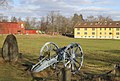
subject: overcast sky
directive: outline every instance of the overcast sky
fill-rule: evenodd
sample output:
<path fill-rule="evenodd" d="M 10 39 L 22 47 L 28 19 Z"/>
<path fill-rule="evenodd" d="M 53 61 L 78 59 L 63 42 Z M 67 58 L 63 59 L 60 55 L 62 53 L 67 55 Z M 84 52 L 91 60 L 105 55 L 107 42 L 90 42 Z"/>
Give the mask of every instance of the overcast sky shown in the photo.
<path fill-rule="evenodd" d="M 1 13 L 8 16 L 12 16 L 21 17 L 23 18 L 29 16 L 33 17 L 37 17 L 40 18 L 42 16 L 46 16 L 50 11 L 54 11 L 58 12 L 59 10 L 59 13 L 67 17 L 73 16 L 74 13 L 82 14 L 85 19 L 88 16 L 94 15 L 95 16 L 102 15 L 106 16 L 110 16 L 115 20 L 120 20 L 120 0 L 12 0 L 14 1 L 10 0 L 9 0 L 7 1 L 12 1 L 13 2 L 9 2 L 12 7 L 7 9 L 5 8 L 0 8 L 0 13 Z"/>

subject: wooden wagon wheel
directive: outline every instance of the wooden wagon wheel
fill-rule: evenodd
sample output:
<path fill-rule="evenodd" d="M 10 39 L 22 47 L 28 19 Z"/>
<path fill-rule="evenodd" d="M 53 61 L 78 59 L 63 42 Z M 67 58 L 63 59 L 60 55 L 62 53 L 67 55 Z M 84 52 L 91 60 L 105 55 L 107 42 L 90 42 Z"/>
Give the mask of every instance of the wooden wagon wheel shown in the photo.
<path fill-rule="evenodd" d="M 41 64 L 41 62 L 45 61 L 46 59 L 48 61 L 49 60 L 55 56 L 56 56 L 57 52 L 56 54 L 56 49 L 57 51 L 59 47 L 54 43 L 52 42 L 48 42 L 44 44 L 40 51 L 40 53 L 39 62 L 35 65 L 33 66 L 31 70 L 34 72 L 39 72 L 40 71 L 39 68 Z M 54 64 L 51 66 L 53 70 L 54 67 L 55 69 L 55 64 Z M 43 66 L 43 68 L 44 68 L 44 67 Z"/>
<path fill-rule="evenodd" d="M 76 43 L 70 43 L 72 44 L 68 45 L 64 51 L 64 63 L 65 67 L 71 68 L 71 71 L 74 72 L 79 71 L 83 63 L 83 58 L 84 56 L 83 51 L 80 45 Z"/>
<path fill-rule="evenodd" d="M 42 48 L 41 47 L 40 54 L 40 60 L 44 58 L 49 59 L 51 59 L 51 57 L 56 56 L 56 50 L 60 49 L 59 48 L 55 43 L 51 42 L 47 42 L 47 44 L 46 42 Z"/>
<path fill-rule="evenodd" d="M 13 62 L 17 61 L 18 57 L 18 46 L 16 38 L 13 34 L 11 34 L 7 36 L 2 47 L 2 56 L 5 61 Z"/>

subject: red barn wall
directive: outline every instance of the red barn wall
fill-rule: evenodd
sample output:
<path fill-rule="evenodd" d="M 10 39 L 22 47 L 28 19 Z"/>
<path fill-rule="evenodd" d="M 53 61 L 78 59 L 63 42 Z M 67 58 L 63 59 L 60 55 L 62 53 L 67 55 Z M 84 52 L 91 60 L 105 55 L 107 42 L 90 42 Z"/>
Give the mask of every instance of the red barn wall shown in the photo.
<path fill-rule="evenodd" d="M 37 34 L 36 31 L 38 30 L 25 30 L 25 34 Z"/>
<path fill-rule="evenodd" d="M 24 29 L 23 23 L 19 22 L 0 22 L 0 34 L 16 34 L 20 33 L 18 34 L 24 33 L 25 27 Z"/>
<path fill-rule="evenodd" d="M 37 32 L 37 30 L 30 29 L 26 29 L 26 31 L 24 25 L 22 22 L 0 22 L 0 34 L 37 34 L 36 30 Z"/>

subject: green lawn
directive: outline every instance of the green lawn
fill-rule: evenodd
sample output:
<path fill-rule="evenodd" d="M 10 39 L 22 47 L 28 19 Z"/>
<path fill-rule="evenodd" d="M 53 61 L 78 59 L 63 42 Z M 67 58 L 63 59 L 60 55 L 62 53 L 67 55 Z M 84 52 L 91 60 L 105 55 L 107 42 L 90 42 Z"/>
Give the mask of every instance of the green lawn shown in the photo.
<path fill-rule="evenodd" d="M 19 51 L 21 53 L 26 57 L 24 58 L 28 57 L 32 59 L 37 58 L 38 58 L 40 49 L 46 42 L 52 42 L 56 43 L 59 47 L 62 47 L 68 45 L 73 42 L 79 43 L 82 47 L 85 55 L 84 59 L 84 63 L 82 68 L 80 69 L 85 72 L 98 73 L 103 73 L 108 71 L 112 69 L 115 64 L 120 63 L 120 40 L 107 40 L 83 39 L 78 39 L 70 38 L 61 36 L 57 36 L 39 35 L 16 35 L 17 41 L 18 41 Z M 15 67 L 12 67 L 8 64 L 3 64 L 1 61 L 0 64 L 0 81 L 28 81 L 30 80 L 30 76 L 26 76 L 25 73 L 21 70 Z M 1 48 L 3 43 L 6 36 L 7 35 L 0 35 L 0 44 Z M 25 76 L 23 76 L 24 74 Z"/>

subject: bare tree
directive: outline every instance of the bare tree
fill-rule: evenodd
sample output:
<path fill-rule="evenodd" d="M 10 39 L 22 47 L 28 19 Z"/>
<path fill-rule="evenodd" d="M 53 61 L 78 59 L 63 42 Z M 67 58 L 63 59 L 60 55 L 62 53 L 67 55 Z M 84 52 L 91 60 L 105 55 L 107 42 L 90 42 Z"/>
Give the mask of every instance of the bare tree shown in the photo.
<path fill-rule="evenodd" d="M 8 17 L 9 16 L 5 16 L 2 14 L 0 14 L 0 22 L 7 22 L 9 20 Z"/>
<path fill-rule="evenodd" d="M 25 24 L 25 28 L 28 29 L 40 29 L 40 24 L 41 26 L 40 22 L 41 21 L 37 19 L 39 18 L 33 17 L 26 17 L 24 21 L 23 21 Z M 20 18 L 20 20 L 21 20 L 21 19 Z"/>
<path fill-rule="evenodd" d="M 17 22 L 17 18 L 15 16 L 11 17 L 11 20 L 9 21 L 13 22 Z"/>
<path fill-rule="evenodd" d="M 46 27 L 48 28 L 47 29 L 51 32 L 53 33 L 53 36 L 55 31 L 56 33 L 58 29 L 56 25 L 56 21 L 58 17 L 59 11 L 52 11 L 47 15 L 46 19 L 47 25 L 50 25 Z"/>
<path fill-rule="evenodd" d="M 31 28 L 35 29 L 34 28 L 36 27 L 37 19 L 36 17 L 32 17 L 30 21 Z"/>
<path fill-rule="evenodd" d="M 100 15 L 98 17 L 98 21 L 112 21 L 112 18 L 109 16 L 105 16 L 107 17 Z"/>
<path fill-rule="evenodd" d="M 72 18 L 67 18 L 59 13 L 60 12 L 51 11 L 46 17 L 42 17 L 41 20 L 41 27 L 42 31 L 44 31 L 48 33 L 49 32 L 53 32 L 53 35 L 55 31 L 56 32 L 60 34 L 65 33 L 71 33 L 72 32 L 73 34 L 73 27 L 74 27 Z M 77 23 L 79 21 L 81 20 L 78 20 L 78 21 L 75 19 Z"/>
<path fill-rule="evenodd" d="M 3 6 L 1 7 L 6 6 L 8 5 L 8 1 L 6 0 L 0 0 L 0 6 Z"/>
<path fill-rule="evenodd" d="M 22 22 L 23 21 L 20 16 L 17 20 L 18 22 Z"/>
<path fill-rule="evenodd" d="M 12 6 L 13 2 L 13 0 L 0 0 L 0 8 L 3 9 L 3 8 L 6 9 L 10 9 L 14 6 Z"/>
<path fill-rule="evenodd" d="M 87 19 L 87 21 L 91 21 L 89 22 L 94 21 L 95 17 L 94 19 L 94 16 L 88 16 Z"/>
<path fill-rule="evenodd" d="M 109 16 L 104 16 L 100 15 L 96 17 L 95 17 L 91 15 L 92 16 L 88 16 L 86 20 L 86 21 L 91 22 L 100 21 L 104 22 L 105 21 L 112 21 L 112 18 Z"/>
<path fill-rule="evenodd" d="M 25 27 L 26 29 L 30 29 L 31 28 L 30 23 L 30 17 L 26 17 L 24 23 L 25 21 Z"/>
<path fill-rule="evenodd" d="M 40 27 L 41 31 L 43 31 L 47 32 L 48 20 L 47 16 L 46 18 L 44 17 L 42 17 L 41 20 L 41 29 Z"/>
<path fill-rule="evenodd" d="M 53 33 L 54 35 L 55 29 L 55 15 L 56 17 L 55 11 L 51 11 L 48 15 L 48 17 L 49 23 L 51 27 L 50 30 L 52 27 L 52 30 L 51 30 Z"/>

